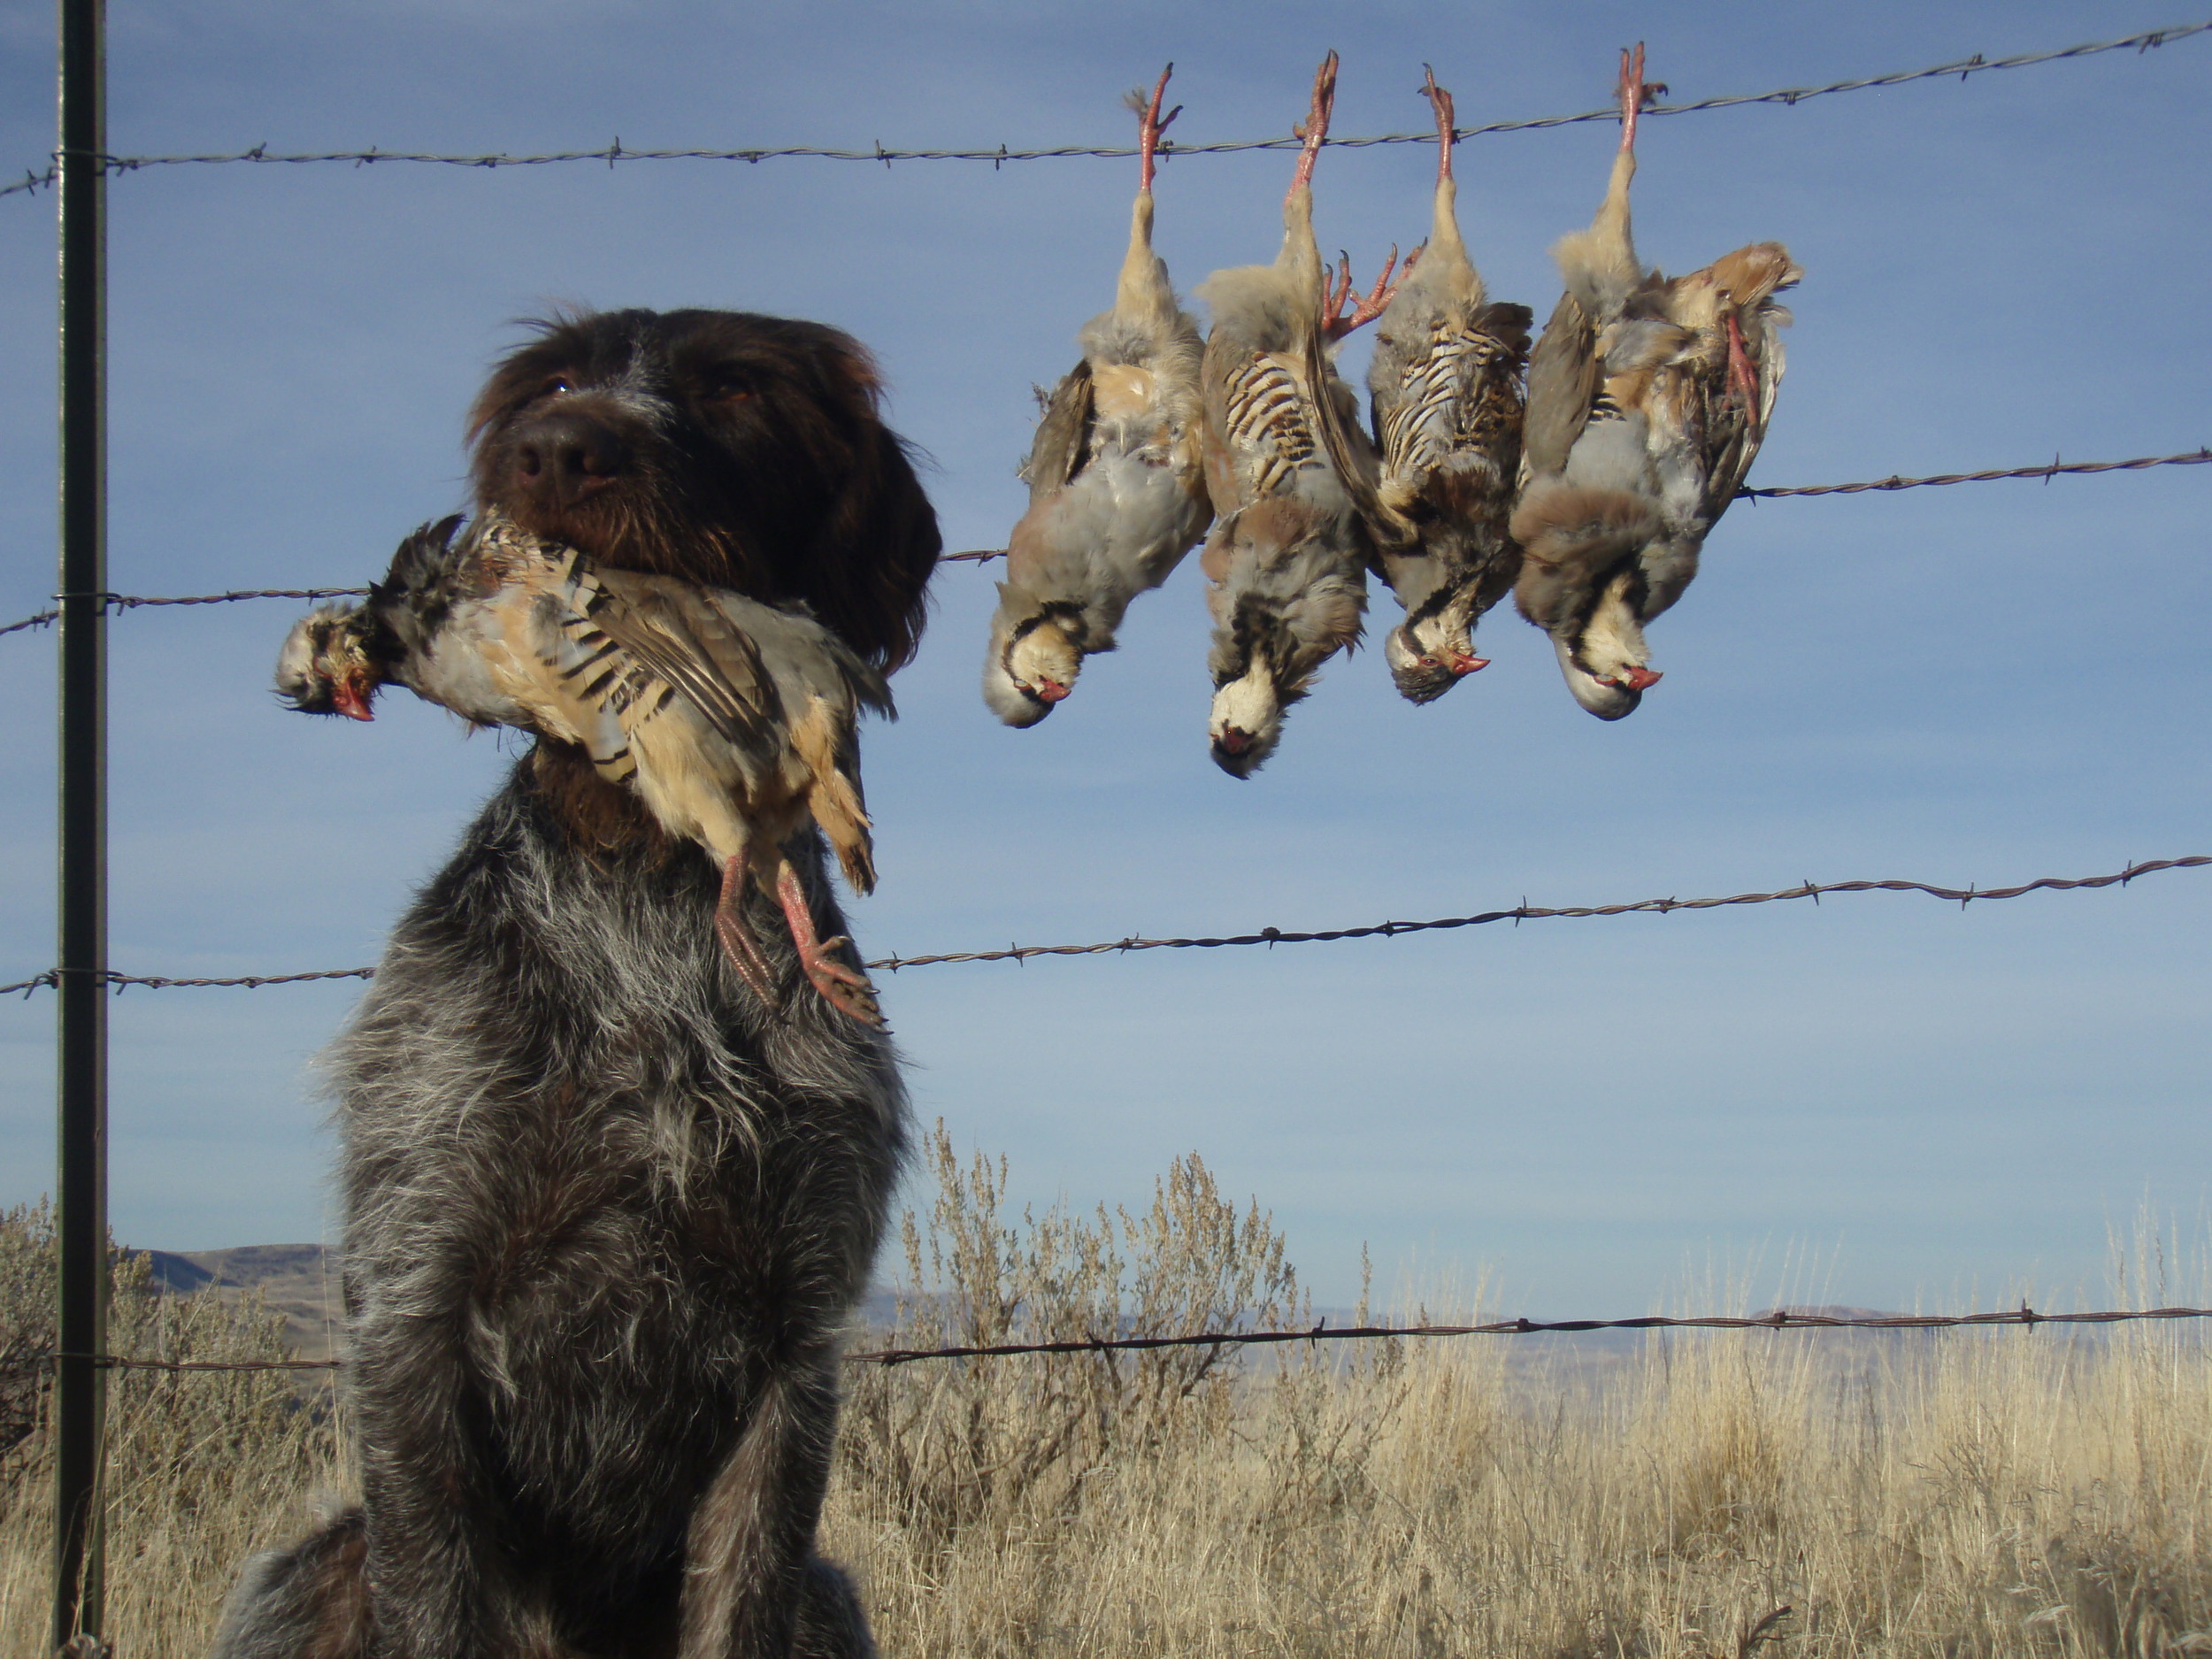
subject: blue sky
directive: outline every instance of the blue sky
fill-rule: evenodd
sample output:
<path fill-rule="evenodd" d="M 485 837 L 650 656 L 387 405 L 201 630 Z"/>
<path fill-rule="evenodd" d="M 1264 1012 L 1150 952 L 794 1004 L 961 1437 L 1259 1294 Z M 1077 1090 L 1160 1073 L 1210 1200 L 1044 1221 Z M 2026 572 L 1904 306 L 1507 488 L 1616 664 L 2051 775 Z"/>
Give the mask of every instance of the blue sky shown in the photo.
<path fill-rule="evenodd" d="M 2212 874 L 2179 872 L 2116 891 L 1959 909 L 1900 895 L 1310 947 L 917 970 L 884 987 L 922 1119 L 1011 1159 L 1022 1198 L 1135 1201 L 1182 1150 L 1273 1210 L 1322 1300 L 1349 1298 L 1363 1240 L 1379 1264 L 1456 1263 L 1516 1312 L 1624 1314 L 1671 1298 L 1690 1263 L 1818 1257 L 1821 1298 L 1880 1305 L 2101 1290 L 2108 1224 L 2148 1199 L 2186 1218 L 2203 1214 Z M 1494 666 L 1428 710 L 1400 703 L 1374 649 L 1333 665 L 1264 772 L 1240 785 L 1207 760 L 1203 614 L 1195 559 L 1133 616 L 1072 702 L 1030 733 L 999 728 L 974 688 L 991 583 L 949 566 L 924 656 L 897 683 L 903 719 L 866 738 L 883 886 L 854 916 L 868 954 L 1375 920 L 1896 875 L 1991 885 L 2205 849 L 2206 468 L 1737 507 L 1710 539 L 1701 579 L 1651 634 L 1666 683 L 1613 726 L 1572 705 L 1541 636 L 1502 608 L 1479 636 Z M 488 172 L 401 166 L 165 168 L 112 184 L 112 580 L 135 593 L 359 582 L 407 529 L 461 501 L 460 412 L 517 319 L 558 303 L 725 305 L 825 319 L 879 351 L 954 549 L 999 545 L 1019 509 L 1032 386 L 1068 366 L 1075 329 L 1111 297 L 1134 165 L 1075 159 L 1016 165 L 664 163 Z M 1472 124 L 1602 104 L 1618 45 L 1640 38 L 1677 101 L 2041 50 L 2212 16 L 2143 4 L 1213 6 L 649 5 L 577 1 L 115 4 L 111 144 L 121 153 L 270 149 L 1030 145 L 1127 142 L 1120 92 L 1173 59 L 1186 142 L 1286 132 L 1324 50 L 1340 50 L 1340 134 L 1419 129 L 1426 60 Z M 1806 269 L 1774 430 L 1752 481 L 1774 485 L 2174 451 L 2208 441 L 2202 118 L 2212 42 L 1647 124 L 1636 196 L 1639 248 L 1672 271 L 1760 237 L 1784 240 Z M 399 697 L 373 727 L 284 715 L 265 688 L 293 605 L 137 612 L 113 623 L 113 962 L 126 972 L 215 975 L 364 964 L 511 752 Z M 308 1064 L 356 989 L 129 992 L 114 1005 L 112 1213 L 126 1241 L 186 1249 L 326 1235 L 330 1146 Z M 40 608 L 52 586 L 52 198 L 0 200 L 0 428 L 18 484 L 0 496 L 0 621 Z M 1615 135 L 1595 125 L 1475 139 L 1460 148 L 1462 228 L 1495 295 L 1548 311 L 1558 289 L 1545 250 L 1595 206 Z M 14 787 L 0 802 L 0 981 L 51 958 L 51 636 L 0 639 Z M 1160 181 L 1158 242 L 1180 287 L 1274 251 L 1286 157 L 1171 159 Z M 1320 238 L 1368 268 L 1425 230 L 1432 150 L 1330 150 L 1316 180 Z M 51 1179 L 51 1004 L 0 1006 L 0 1202 L 35 1197 Z M 0 6 L 0 165 L 40 166 L 51 145 L 51 8 Z"/>

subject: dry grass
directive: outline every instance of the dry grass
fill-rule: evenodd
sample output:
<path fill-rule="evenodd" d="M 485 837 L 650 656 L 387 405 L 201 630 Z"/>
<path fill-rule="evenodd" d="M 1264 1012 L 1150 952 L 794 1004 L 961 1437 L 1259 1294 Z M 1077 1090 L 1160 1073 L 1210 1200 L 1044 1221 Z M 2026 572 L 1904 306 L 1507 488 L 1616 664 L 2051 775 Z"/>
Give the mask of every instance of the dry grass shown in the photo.
<path fill-rule="evenodd" d="M 1210 1350 L 907 1366 L 856 1373 L 824 1547 L 860 1571 L 882 1647 L 889 1655 L 2113 1655 L 2212 1654 L 2212 1356 L 2193 1327 L 2129 1326 L 2092 1341 L 2043 1329 L 1873 1337 L 1765 1333 L 1676 1334 L 1606 1370 L 1566 1365 L 1549 1376 L 1505 1340 L 1364 1345 L 1362 1354 L 1293 1353 L 1246 1367 Z M 1294 1281 L 1267 1217 L 1227 1205 L 1196 1158 L 1178 1164 L 1144 1214 L 1002 1214 L 1003 1166 L 958 1163 L 941 1129 L 930 1149 L 940 1197 L 909 1230 L 902 1343 L 1208 1327 L 1302 1317 Z M 261 1378 L 156 1385 L 119 1417 L 111 1624 L 127 1659 L 196 1652 L 240 1553 L 301 1523 L 303 1493 L 330 1470 L 329 1431 Z M 30 1659 L 43 1632 L 43 1486 L 0 1487 L 0 1655 Z M 188 1340 L 250 1342 L 250 1325 L 236 1321 Z M 15 1284 L 21 1247 L 0 1246 L 0 1286 Z"/>
<path fill-rule="evenodd" d="M 245 1555 L 302 1531 L 313 1494 L 339 1479 L 339 1438 L 331 1411 L 306 1409 L 287 1373 L 119 1373 L 109 1380 L 106 1626 L 126 1659 L 186 1659 L 204 1651 L 236 1564 Z M 44 1391 L 0 1387 L 0 1657 L 45 1656 L 51 1601 L 51 1467 L 40 1431 Z M 129 1356 L 189 1360 L 280 1359 L 283 1316 L 207 1294 L 182 1299 L 154 1294 L 145 1258 L 121 1257 L 111 1276 L 111 1351 Z M 49 1351 L 53 1344 L 54 1253 L 50 1213 L 42 1207 L 0 1213 L 0 1354 Z"/>

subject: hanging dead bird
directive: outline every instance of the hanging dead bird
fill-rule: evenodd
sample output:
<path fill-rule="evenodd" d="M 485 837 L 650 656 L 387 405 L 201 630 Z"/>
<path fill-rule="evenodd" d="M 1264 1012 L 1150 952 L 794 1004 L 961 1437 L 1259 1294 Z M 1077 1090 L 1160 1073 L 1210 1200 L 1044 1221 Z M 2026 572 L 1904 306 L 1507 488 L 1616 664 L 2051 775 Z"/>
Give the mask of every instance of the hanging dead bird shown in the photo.
<path fill-rule="evenodd" d="M 1631 713 L 1660 675 L 1650 668 L 1642 626 L 1674 603 L 1695 575 L 1702 541 L 1739 489 L 1763 440 L 1785 362 L 1778 330 L 1791 317 L 1772 297 L 1803 275 L 1778 242 L 1754 243 L 1672 281 L 1641 265 L 1632 243 L 1629 204 L 1637 118 L 1647 97 L 1666 88 L 1644 83 L 1642 45 L 1621 54 L 1622 138 L 1606 196 L 1589 229 L 1562 239 L 1554 250 L 1566 288 L 1530 360 L 1523 491 L 1509 527 L 1525 552 L 1515 596 L 1523 615 L 1550 634 L 1570 690 L 1585 710 L 1609 721 Z"/>
<path fill-rule="evenodd" d="M 1356 398 L 1332 363 L 1333 342 L 1380 313 L 1391 297 L 1395 250 L 1369 295 L 1355 295 L 1346 259 L 1340 291 L 1328 276 L 1313 235 L 1310 178 L 1332 113 L 1338 58 L 1332 51 L 1317 73 L 1309 118 L 1296 131 L 1304 142 L 1284 208 L 1285 240 L 1273 264 L 1216 272 L 1198 290 L 1214 315 L 1202 363 L 1208 428 L 1207 478 L 1217 518 L 1202 557 L 1214 631 L 1208 664 L 1216 687 L 1209 726 L 1213 759 L 1233 777 L 1249 777 L 1278 747 L 1285 710 L 1306 695 L 1320 664 L 1360 637 L 1369 538 L 1340 465 L 1371 470 L 1374 457 L 1357 425 Z"/>
<path fill-rule="evenodd" d="M 1181 109 L 1161 111 L 1171 64 L 1149 96 L 1130 95 L 1141 119 L 1141 181 L 1113 309 L 1083 326 L 1083 358 L 1054 388 L 1021 473 L 1030 488 L 1030 507 L 1010 535 L 1008 572 L 992 621 L 983 680 L 985 700 L 1004 723 L 1019 727 L 1035 725 L 1071 691 L 1085 657 L 1115 649 L 1117 630 L 1133 598 L 1162 584 L 1204 534 L 1213 513 L 1205 491 L 1202 445 L 1202 342 L 1194 320 L 1179 306 L 1164 264 L 1152 250 L 1153 182 L 1159 140 Z"/>
<path fill-rule="evenodd" d="M 1425 68 L 1425 88 L 1437 122 L 1440 154 L 1430 241 L 1410 258 L 1395 296 L 1380 315 L 1368 381 L 1381 467 L 1369 515 L 1379 570 L 1405 609 L 1406 619 L 1386 636 L 1384 654 L 1400 694 L 1417 704 L 1432 702 L 1486 661 L 1474 654 L 1472 634 L 1478 619 L 1512 589 L 1521 555 L 1508 529 L 1518 480 L 1531 312 L 1525 305 L 1491 303 L 1457 229 L 1452 158 L 1455 135 L 1454 100 Z M 1336 457 L 1340 472 L 1359 477 L 1356 458 Z"/>
<path fill-rule="evenodd" d="M 881 1020 L 865 974 L 841 956 L 849 941 L 817 938 L 805 894 L 782 845 L 811 823 L 821 828 L 856 892 L 874 888 L 872 839 L 861 791 L 856 725 L 861 709 L 894 716 L 884 678 L 797 603 L 779 607 L 666 577 L 598 567 L 573 549 L 541 540 L 489 513 L 457 541 L 457 518 L 419 530 L 402 545 L 387 576 L 361 608 L 323 606 L 296 626 L 279 659 L 278 688 L 297 709 L 368 718 L 377 687 L 395 681 L 476 724 L 516 726 L 582 749 L 603 781 L 633 789 L 669 836 L 703 846 L 724 871 L 715 930 L 733 967 L 767 1005 L 780 1005 L 772 968 L 744 913 L 749 877 L 780 905 L 806 978 L 839 1010 L 872 1025 Z"/>

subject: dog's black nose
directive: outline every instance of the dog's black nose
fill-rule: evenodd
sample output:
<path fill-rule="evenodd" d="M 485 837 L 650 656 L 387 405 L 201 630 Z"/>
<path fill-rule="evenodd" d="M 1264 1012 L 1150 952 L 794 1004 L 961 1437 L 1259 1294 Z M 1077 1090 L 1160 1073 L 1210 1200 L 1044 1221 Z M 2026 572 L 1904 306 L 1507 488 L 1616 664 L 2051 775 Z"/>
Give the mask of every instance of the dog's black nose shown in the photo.
<path fill-rule="evenodd" d="M 553 410 L 527 419 L 513 435 L 514 480 L 518 490 L 541 506 L 557 510 L 574 505 L 611 484 L 629 468 L 628 448 L 618 433 L 588 411 Z"/>

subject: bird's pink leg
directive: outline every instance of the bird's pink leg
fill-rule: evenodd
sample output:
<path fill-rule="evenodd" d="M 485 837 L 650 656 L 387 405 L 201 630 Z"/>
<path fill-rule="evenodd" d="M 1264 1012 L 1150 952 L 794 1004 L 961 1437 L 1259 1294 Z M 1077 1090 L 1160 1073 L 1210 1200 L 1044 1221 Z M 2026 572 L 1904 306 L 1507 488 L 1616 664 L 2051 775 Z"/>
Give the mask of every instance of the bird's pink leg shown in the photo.
<path fill-rule="evenodd" d="M 782 1000 L 775 987 L 774 977 L 757 940 L 742 915 L 749 858 L 743 853 L 726 861 L 714 921 L 716 935 L 730 962 L 750 989 L 772 1010 L 780 1010 Z"/>
<path fill-rule="evenodd" d="M 883 1023 L 871 983 L 864 973 L 833 958 L 832 953 L 850 943 L 843 935 L 824 942 L 817 937 L 807 897 L 794 869 L 787 861 L 781 861 L 775 887 L 803 969 L 811 984 L 833 1008 L 864 1025 L 880 1029 Z"/>
<path fill-rule="evenodd" d="M 1163 115 L 1161 109 L 1165 87 L 1173 70 L 1170 62 L 1157 82 L 1148 108 L 1141 114 L 1141 194 L 1150 194 L 1155 175 L 1156 153 L 1161 137 L 1182 110 L 1179 105 Z"/>
<path fill-rule="evenodd" d="M 1425 65 L 1425 86 L 1421 90 L 1432 104 L 1438 125 L 1440 147 L 1439 186 L 1451 179 L 1452 153 L 1455 139 L 1455 111 L 1451 94 L 1436 84 L 1431 66 Z"/>
<path fill-rule="evenodd" d="M 1623 129 L 1620 148 L 1624 152 L 1633 152 L 1639 115 L 1650 101 L 1670 90 L 1664 83 L 1650 83 L 1644 81 L 1645 56 L 1644 44 L 1640 42 L 1634 49 L 1622 49 L 1618 99 L 1622 114 Z"/>
<path fill-rule="evenodd" d="M 1293 130 L 1303 143 L 1288 196 L 1294 196 L 1299 190 L 1310 188 L 1315 164 L 1332 118 L 1338 60 L 1338 54 L 1332 49 L 1317 72 L 1309 118 Z"/>

